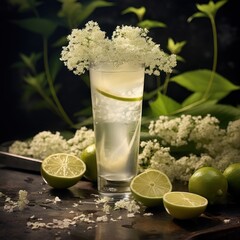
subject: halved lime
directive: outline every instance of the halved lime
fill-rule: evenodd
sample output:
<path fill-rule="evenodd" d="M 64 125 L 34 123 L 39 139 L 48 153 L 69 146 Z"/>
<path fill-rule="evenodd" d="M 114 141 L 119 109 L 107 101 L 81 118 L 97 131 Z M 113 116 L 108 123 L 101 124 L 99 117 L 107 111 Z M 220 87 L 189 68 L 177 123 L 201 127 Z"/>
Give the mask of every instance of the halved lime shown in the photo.
<path fill-rule="evenodd" d="M 86 170 L 84 174 L 84 177 L 89 180 L 92 181 L 97 181 L 97 170 L 96 153 L 96 149 L 95 144 L 91 144 L 93 145 L 90 145 L 83 150 L 80 156 L 81 160 L 86 164 Z"/>
<path fill-rule="evenodd" d="M 167 175 L 162 172 L 158 170 L 152 169 L 150 169 L 138 175 L 131 181 L 130 188 L 135 199 L 140 202 L 144 205 L 148 207 L 152 207 L 161 205 L 163 196 L 166 193 L 172 191 L 172 185 Z"/>
<path fill-rule="evenodd" d="M 53 154 L 49 156 L 42 161 L 41 168 L 41 173 L 43 178 L 51 187 L 56 188 L 67 188 L 72 186 L 76 184 L 81 178 L 85 172 L 86 170 L 86 166 L 84 162 L 82 160 L 75 156 L 70 154 L 64 153 L 56 153 L 58 154 Z"/>
<path fill-rule="evenodd" d="M 188 219 L 197 217 L 203 213 L 207 207 L 208 201 L 207 199 L 197 194 L 186 192 L 168 192 L 170 193 L 166 193 L 163 197 L 163 203 L 165 208 L 167 212 L 175 218 L 180 219 Z"/>

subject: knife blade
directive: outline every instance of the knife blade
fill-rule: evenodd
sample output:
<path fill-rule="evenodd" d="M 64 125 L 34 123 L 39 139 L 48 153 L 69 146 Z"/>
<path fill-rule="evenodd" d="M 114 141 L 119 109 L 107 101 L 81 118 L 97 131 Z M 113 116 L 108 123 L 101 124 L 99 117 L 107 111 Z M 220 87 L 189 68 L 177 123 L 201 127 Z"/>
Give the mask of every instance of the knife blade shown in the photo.
<path fill-rule="evenodd" d="M 41 166 L 41 162 L 43 161 L 36 159 L 32 158 L 18 155 L 2 151 L 0 151 L 0 165 L 3 165 L 12 168 L 31 171 L 40 172 Z"/>

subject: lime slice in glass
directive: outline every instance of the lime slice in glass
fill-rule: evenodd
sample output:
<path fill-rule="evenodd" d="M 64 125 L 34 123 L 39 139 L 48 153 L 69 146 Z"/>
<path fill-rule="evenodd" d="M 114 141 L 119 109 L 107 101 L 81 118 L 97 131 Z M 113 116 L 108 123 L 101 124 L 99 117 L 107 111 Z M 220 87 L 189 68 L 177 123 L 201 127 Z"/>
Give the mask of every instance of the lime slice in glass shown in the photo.
<path fill-rule="evenodd" d="M 171 193 L 166 193 L 163 197 L 163 203 L 165 208 L 167 212 L 175 218 L 180 219 L 186 219 L 195 218 L 202 214 L 205 210 L 207 206 L 208 202 L 209 201 L 205 198 L 197 194 L 186 192 L 169 192 Z"/>
<path fill-rule="evenodd" d="M 152 207 L 159 206 L 162 204 L 162 199 L 164 194 L 171 191 L 172 189 L 172 185 L 168 177 L 162 172 L 158 170 L 150 169 L 149 169 L 133 178 L 130 185 L 131 190 L 133 195 L 136 200 L 140 202 L 144 205 L 148 207 Z"/>
<path fill-rule="evenodd" d="M 51 187 L 56 188 L 67 188 L 72 186 L 78 182 L 86 171 L 86 166 L 84 162 L 76 156 L 65 153 L 56 153 L 58 154 L 53 154 L 49 156 L 42 161 L 41 168 L 41 173 L 43 178 Z"/>
<path fill-rule="evenodd" d="M 136 101 L 140 101 L 142 100 L 142 96 L 136 97 L 126 97 L 118 96 L 114 95 L 102 90 L 98 89 L 97 90 L 98 92 L 106 97 L 121 101 L 132 102 Z"/>

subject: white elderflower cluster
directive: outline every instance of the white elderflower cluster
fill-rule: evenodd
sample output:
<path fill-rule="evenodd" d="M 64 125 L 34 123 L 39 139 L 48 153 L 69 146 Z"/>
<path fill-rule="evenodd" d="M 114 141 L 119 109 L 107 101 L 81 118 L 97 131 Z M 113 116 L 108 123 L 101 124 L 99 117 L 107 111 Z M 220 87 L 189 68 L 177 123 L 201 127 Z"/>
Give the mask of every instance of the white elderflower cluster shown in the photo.
<path fill-rule="evenodd" d="M 10 146 L 8 150 L 11 153 L 24 156 L 30 156 L 30 150 L 29 152 L 30 146 L 30 141 L 21 141 L 17 140 L 13 142 Z"/>
<path fill-rule="evenodd" d="M 94 143 L 94 134 L 93 130 L 83 127 L 76 131 L 74 136 L 68 140 L 64 139 L 62 135 L 61 136 L 59 132 L 53 133 L 49 131 L 44 131 L 40 132 L 34 136 L 32 140 L 24 141 L 16 141 L 10 146 L 8 151 L 11 153 L 23 156 L 31 157 L 42 160 L 48 156 L 55 153 L 62 153 L 64 152 L 73 154 L 79 156 L 82 150 L 88 146 Z"/>
<path fill-rule="evenodd" d="M 68 140 L 67 143 L 69 149 L 68 151 L 73 154 L 77 156 L 80 156 L 81 152 L 88 146 L 94 143 L 95 142 L 94 131 L 85 127 L 83 127 L 76 131 L 74 137 Z"/>
<path fill-rule="evenodd" d="M 149 126 L 149 131 L 150 135 L 154 136 L 159 140 L 149 140 L 151 141 L 141 143 L 142 151 L 139 156 L 139 160 L 140 170 L 148 168 L 154 168 L 162 171 L 168 175 L 171 180 L 176 179 L 182 181 L 188 181 L 189 177 L 199 168 L 205 166 L 212 166 L 219 169 L 220 171 L 224 171 L 227 166 L 235 162 L 240 162 L 240 120 L 233 121 L 229 123 L 226 129 L 222 129 L 219 125 L 220 124 L 219 120 L 215 117 L 208 115 L 204 117 L 200 116 L 183 115 L 179 117 L 173 118 L 166 116 L 160 116 L 157 121 L 152 121 Z M 186 151 L 185 156 L 179 157 L 178 155 L 182 150 Z"/>
<path fill-rule="evenodd" d="M 139 155 L 139 158 L 138 158 L 140 170 L 142 172 L 146 168 L 151 168 L 155 169 L 160 170 L 166 174 L 169 178 L 172 181 L 175 177 L 174 165 L 175 159 L 174 157 L 170 155 L 170 148 L 160 146 L 160 143 L 155 139 L 154 141 L 150 140 L 146 142 L 141 142 L 140 146 L 144 149 L 143 150 Z"/>
<path fill-rule="evenodd" d="M 68 146 L 65 139 L 61 136 L 59 132 L 57 132 L 54 134 L 49 131 L 42 131 L 33 137 L 33 138 L 29 145 L 30 146 L 29 150 L 29 154 L 35 158 L 38 159 L 43 159 L 52 154 L 60 152 L 65 152 L 68 150 Z"/>
<path fill-rule="evenodd" d="M 176 66 L 176 55 L 171 55 L 169 56 L 160 49 L 160 45 L 154 43 L 148 35 L 148 30 L 137 27 L 127 26 L 117 26 L 110 39 L 107 37 L 105 32 L 101 30 L 97 22 L 89 21 L 83 29 L 73 29 L 71 35 L 68 36 L 68 46 L 63 47 L 60 60 L 62 60 L 67 67 L 77 75 L 81 75 L 87 70 L 88 70 L 91 64 L 96 64 L 102 62 L 112 62 L 118 66 L 124 63 L 129 62 L 140 64 L 144 64 L 147 75 L 148 74 L 160 75 L 160 71 L 171 72 L 172 68 Z"/>
<path fill-rule="evenodd" d="M 205 166 L 212 166 L 213 159 L 209 156 L 205 154 L 200 155 L 202 156 L 197 156 L 193 154 L 188 155 L 190 156 L 184 156 L 174 162 L 174 171 L 175 179 L 180 181 L 187 182 L 193 173 L 198 169 Z"/>
<path fill-rule="evenodd" d="M 135 200 L 131 200 L 123 199 L 118 201 L 116 201 L 114 206 L 114 210 L 125 209 L 130 213 L 134 214 L 139 213 L 140 207 Z"/>
<path fill-rule="evenodd" d="M 25 207 L 26 207 L 29 202 L 28 198 L 27 200 L 28 194 L 29 193 L 25 190 L 20 190 L 19 193 L 18 207 L 21 212 Z"/>
<path fill-rule="evenodd" d="M 226 137 L 227 139 L 228 144 L 232 145 L 234 148 L 239 149 L 240 149 L 240 119 L 238 119 L 238 120 L 230 122 L 229 123 L 227 129 Z"/>
<path fill-rule="evenodd" d="M 4 197 L 5 199 L 5 203 L 3 207 L 3 210 L 6 212 L 13 212 L 15 208 L 17 208 L 21 211 L 25 209 L 25 208 L 29 202 L 28 197 L 27 199 L 28 193 L 28 192 L 24 190 L 19 190 L 18 195 L 18 201 L 15 201 L 10 198 L 10 197 L 5 194 L 1 192 L 0 193 L 0 197 Z"/>
<path fill-rule="evenodd" d="M 161 145 L 181 146 L 186 145 L 191 141 L 197 144 L 197 148 L 202 148 L 209 144 L 209 143 L 217 138 L 222 138 L 225 134 L 225 129 L 220 129 L 219 125 L 219 121 L 217 118 L 207 115 L 204 117 L 200 116 L 182 115 L 180 117 L 172 118 L 168 116 L 160 116 L 158 120 L 151 122 L 149 126 L 149 131 L 150 135 L 156 136 L 161 138 Z"/>

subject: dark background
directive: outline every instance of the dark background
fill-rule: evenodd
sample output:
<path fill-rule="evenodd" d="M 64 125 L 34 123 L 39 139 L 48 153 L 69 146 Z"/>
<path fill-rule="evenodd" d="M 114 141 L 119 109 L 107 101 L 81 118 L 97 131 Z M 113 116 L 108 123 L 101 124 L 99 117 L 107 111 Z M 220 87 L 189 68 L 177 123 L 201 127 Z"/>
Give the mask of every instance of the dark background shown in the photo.
<path fill-rule="evenodd" d="M 186 62 L 178 64 L 177 71 L 181 72 L 203 68 L 211 69 L 212 65 L 212 33 L 209 19 L 205 18 L 194 19 L 191 23 L 187 23 L 187 18 L 197 11 L 195 4 L 198 3 L 203 4 L 209 1 L 180 0 L 140 0 L 136 1 L 123 0 L 119 1 L 111 1 L 117 4 L 113 7 L 97 9 L 87 20 L 97 20 L 102 29 L 111 33 L 116 26 L 124 24 L 131 25 L 136 25 L 137 19 L 134 14 L 121 15 L 121 11 L 130 6 L 138 7 L 145 6 L 147 10 L 144 19 L 158 20 L 167 24 L 167 28 L 159 28 L 151 31 L 153 39 L 160 44 L 164 51 L 166 51 L 167 39 L 171 36 L 176 42 L 187 41 L 187 45 L 183 49 L 181 56 L 185 58 Z M 41 48 L 42 43 L 39 36 L 38 36 L 19 28 L 10 21 L 20 19 L 19 13 L 6 2 L 1 0 L 0 4 L 1 26 L 1 87 L 0 142 L 17 139 L 24 139 L 44 130 L 61 130 L 66 127 L 63 122 L 50 111 L 46 109 L 38 110 L 30 110 L 32 102 L 23 103 L 22 98 L 22 89 L 23 81 L 12 65 L 19 60 L 19 52 L 27 53 L 31 52 L 33 48 Z M 216 18 L 218 34 L 219 51 L 217 72 L 233 82 L 235 84 L 240 85 L 239 74 L 239 57 L 240 49 L 239 45 L 240 41 L 239 26 L 240 7 L 239 0 L 230 0 L 227 4 L 218 11 Z M 90 92 L 84 83 L 70 72 L 63 68 L 60 81 L 63 86 L 59 92 L 59 98 L 70 116 L 75 112 L 80 110 L 83 106 L 90 102 Z M 240 102 L 240 91 L 235 91 L 221 101 L 221 103 L 237 106 Z M 56 0 L 41 1 L 45 4 L 38 8 L 46 15 L 51 13 L 51 10 L 56 8 L 60 3 Z M 176 100 L 180 101 L 186 96 L 184 90 L 177 86 L 170 89 L 169 95 L 173 96 Z M 145 88 L 152 88 L 151 83 L 146 83 Z M 67 31 L 63 34 L 69 34 Z"/>

